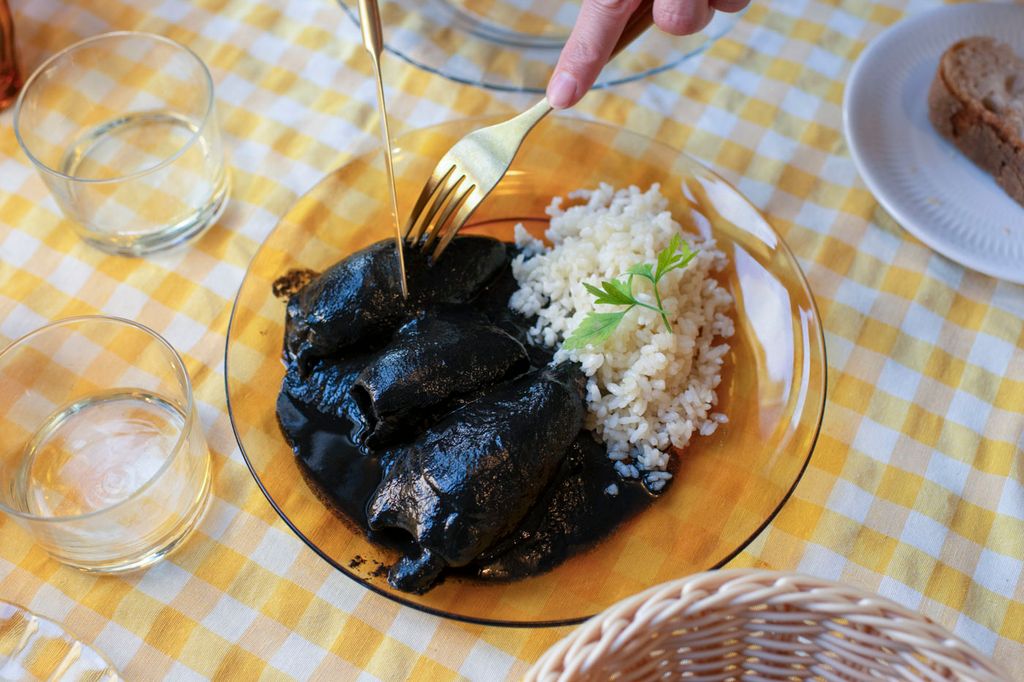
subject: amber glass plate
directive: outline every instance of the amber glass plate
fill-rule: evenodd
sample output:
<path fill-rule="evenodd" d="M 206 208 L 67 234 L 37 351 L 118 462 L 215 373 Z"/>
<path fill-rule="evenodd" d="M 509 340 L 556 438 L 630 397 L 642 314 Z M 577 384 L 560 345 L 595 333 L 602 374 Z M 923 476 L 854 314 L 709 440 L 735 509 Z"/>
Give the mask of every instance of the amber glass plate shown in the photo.
<path fill-rule="evenodd" d="M 720 408 L 731 420 L 710 437 L 695 438 L 683 454 L 675 479 L 661 498 L 597 546 L 544 575 L 502 585 L 449 579 L 422 597 L 392 590 L 380 568 L 396 559 L 336 518 L 307 487 L 275 419 L 275 401 L 285 369 L 280 361 L 285 305 L 271 294 L 273 280 L 295 267 L 322 270 L 351 252 L 391 235 L 382 159 L 379 152 L 354 159 L 325 178 L 290 209 L 254 257 L 235 304 L 227 340 L 226 379 L 229 408 L 238 442 L 258 484 L 281 517 L 310 547 L 339 570 L 381 594 L 418 609 L 471 622 L 517 626 L 577 623 L 627 596 L 664 581 L 725 564 L 761 532 L 785 502 L 805 468 L 817 437 L 824 407 L 826 368 L 821 326 L 808 285 L 788 247 L 754 207 L 730 185 L 685 155 L 656 141 L 607 125 L 552 117 L 536 128 L 502 183 L 475 214 L 470 231 L 510 239 L 514 224 L 521 221 L 539 236 L 546 225 L 545 207 L 553 196 L 605 182 L 618 186 L 661 184 L 675 218 L 689 231 L 713 235 L 732 263 L 720 277 L 735 298 L 735 332 L 719 389 Z M 484 121 L 458 121 L 410 133 L 396 142 L 395 160 L 401 209 L 405 214 L 437 159 L 460 137 Z"/>

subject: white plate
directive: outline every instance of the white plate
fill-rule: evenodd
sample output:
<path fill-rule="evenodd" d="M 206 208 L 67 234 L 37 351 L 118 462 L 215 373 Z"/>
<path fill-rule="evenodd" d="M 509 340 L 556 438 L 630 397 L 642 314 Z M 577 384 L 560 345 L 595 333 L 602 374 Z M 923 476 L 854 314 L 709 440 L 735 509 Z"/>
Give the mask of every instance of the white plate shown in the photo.
<path fill-rule="evenodd" d="M 869 189 L 896 221 L 930 247 L 949 258 L 981 273 L 1024 284 L 1024 208 L 1012 200 L 996 183 L 935 131 L 928 119 L 927 95 L 942 53 L 959 39 L 982 34 L 1002 40 L 1024 56 L 1024 5 L 974 4 L 941 7 L 906 19 L 885 31 L 865 50 L 851 73 L 844 97 L 844 131 L 855 162 Z"/>

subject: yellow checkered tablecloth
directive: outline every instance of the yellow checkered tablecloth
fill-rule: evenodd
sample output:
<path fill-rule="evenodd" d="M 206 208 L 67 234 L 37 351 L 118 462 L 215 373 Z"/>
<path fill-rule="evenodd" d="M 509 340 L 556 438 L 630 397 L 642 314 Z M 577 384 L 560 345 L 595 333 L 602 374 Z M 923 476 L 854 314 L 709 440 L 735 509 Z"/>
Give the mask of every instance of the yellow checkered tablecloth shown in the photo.
<path fill-rule="evenodd" d="M 7 517 L 0 518 L 0 596 L 58 621 L 109 656 L 129 678 L 514 679 L 566 630 L 484 628 L 435 618 L 389 602 L 335 572 L 288 532 L 252 482 L 230 430 L 224 398 L 223 351 L 230 306 L 251 255 L 289 205 L 327 171 L 377 140 L 374 91 L 356 30 L 333 3 L 323 0 L 12 0 L 25 69 L 77 39 L 109 30 L 138 29 L 165 34 L 196 49 L 213 71 L 233 182 L 232 202 L 220 222 L 189 248 L 141 260 L 107 256 L 79 242 L 14 140 L 11 112 L 0 115 L 0 343 L 49 321 L 75 314 L 100 312 L 133 318 L 158 330 L 180 350 L 193 377 L 201 420 L 213 452 L 214 498 L 210 514 L 184 550 L 141 575 L 99 579 L 63 567 L 46 557 Z M 934 3 L 915 0 L 756 0 L 736 29 L 703 56 L 679 69 L 586 98 L 579 111 L 676 145 L 720 171 L 767 213 L 805 267 L 823 316 L 829 359 L 829 398 L 820 440 L 806 474 L 779 517 L 732 565 L 793 569 L 871 589 L 926 614 L 1018 673 L 1024 670 L 1024 351 L 1024 288 L 965 271 L 903 232 L 876 203 L 857 176 L 840 131 L 843 86 L 855 56 L 886 26 Z M 467 115 L 514 112 L 531 100 L 452 84 L 386 57 L 397 132 Z"/>

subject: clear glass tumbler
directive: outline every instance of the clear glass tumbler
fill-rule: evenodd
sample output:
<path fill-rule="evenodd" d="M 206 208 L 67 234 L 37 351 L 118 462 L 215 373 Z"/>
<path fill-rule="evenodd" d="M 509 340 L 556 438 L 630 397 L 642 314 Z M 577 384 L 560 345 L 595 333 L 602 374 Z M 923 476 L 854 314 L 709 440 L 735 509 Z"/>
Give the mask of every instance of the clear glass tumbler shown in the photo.
<path fill-rule="evenodd" d="M 94 37 L 72 45 L 43 63 L 24 85 L 14 112 L 15 133 L 24 152 L 32 160 L 61 207 L 86 241 L 106 250 L 129 255 L 140 255 L 177 244 L 200 233 L 217 219 L 226 205 L 229 185 L 216 117 L 213 85 L 210 73 L 200 58 L 189 49 L 165 37 L 139 32 L 115 32 Z"/>
<path fill-rule="evenodd" d="M 142 568 L 162 558 L 181 543 L 204 515 L 210 488 L 210 456 L 195 411 L 190 381 L 179 354 L 158 334 L 134 322 L 111 317 L 87 316 L 58 321 L 26 335 L 0 353 L 0 506 L 58 561 L 92 572 L 119 572 Z"/>

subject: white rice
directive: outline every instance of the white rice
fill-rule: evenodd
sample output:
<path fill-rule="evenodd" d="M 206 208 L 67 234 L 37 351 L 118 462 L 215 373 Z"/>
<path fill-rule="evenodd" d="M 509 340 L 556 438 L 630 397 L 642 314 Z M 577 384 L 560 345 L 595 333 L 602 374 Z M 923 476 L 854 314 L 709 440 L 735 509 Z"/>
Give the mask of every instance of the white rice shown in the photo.
<path fill-rule="evenodd" d="M 726 266 L 726 255 L 717 249 L 714 240 L 683 232 L 683 237 L 699 253 L 684 270 L 675 270 L 663 276 L 658 287 L 674 333 L 669 333 L 656 312 L 635 307 L 626 315 L 611 338 L 601 346 L 569 351 L 559 348 L 555 362 L 569 358 L 580 363 L 587 377 L 588 426 L 603 439 L 620 475 L 629 478 L 643 477 L 649 487 L 660 490 L 671 476 L 667 471 L 672 448 L 683 449 L 694 434 L 709 435 L 728 418 L 714 411 L 722 361 L 730 346 L 721 340 L 733 335 L 733 322 L 727 313 L 733 302 L 729 293 L 710 275 Z M 563 210 L 563 199 L 556 196 L 547 210 L 551 220 L 546 235 L 551 247 L 531 237 L 521 225 L 516 228 L 516 243 L 525 250 L 511 265 L 520 287 L 510 300 L 511 308 L 538 319 L 530 331 L 531 341 L 549 346 L 558 346 L 595 307 L 592 296 L 583 287 L 584 281 L 598 287 L 601 281 L 621 277 L 629 267 L 641 263 L 656 263 L 657 255 L 681 229 L 668 211 L 658 184 L 643 192 L 635 186 L 621 191 L 603 183 L 598 189 L 573 192 L 568 198 L 580 202 Z M 653 291 L 648 281 L 634 278 L 633 293 L 638 300 L 654 305 Z M 601 305 L 601 312 L 622 309 Z"/>

